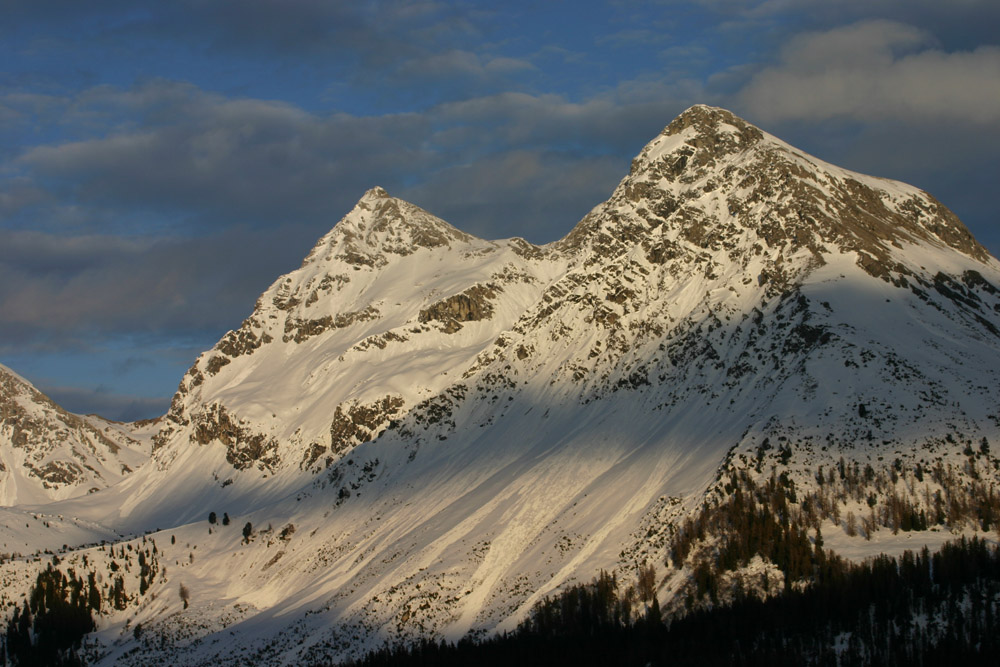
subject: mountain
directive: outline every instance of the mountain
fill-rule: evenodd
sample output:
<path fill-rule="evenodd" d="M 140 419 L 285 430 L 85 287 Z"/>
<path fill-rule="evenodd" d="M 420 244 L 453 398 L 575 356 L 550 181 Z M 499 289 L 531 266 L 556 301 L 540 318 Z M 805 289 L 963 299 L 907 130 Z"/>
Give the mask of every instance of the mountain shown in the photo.
<path fill-rule="evenodd" d="M 115 484 L 146 462 L 150 453 L 149 435 L 142 436 L 143 425 L 132 427 L 107 421 L 95 416 L 79 416 L 66 412 L 28 382 L 4 366 L 0 366 L 0 506 L 41 504 L 94 492 Z"/>
<path fill-rule="evenodd" d="M 722 508 L 740 484 L 772 494 L 802 540 L 825 541 L 849 555 L 897 546 L 901 508 L 923 518 L 918 541 L 940 544 L 951 531 L 989 528 L 972 508 L 1000 480 L 995 450 L 1000 436 L 1000 266 L 939 201 L 912 186 L 846 171 L 805 154 L 722 109 L 695 105 L 645 147 L 609 200 L 593 209 L 564 239 L 547 245 L 477 239 L 376 187 L 319 241 L 299 268 L 274 282 L 241 325 L 200 356 L 184 377 L 155 438 L 150 462 L 112 488 L 50 506 L 49 512 L 132 537 L 113 546 L 68 551 L 61 566 L 102 571 L 104 599 L 93 657 L 110 664 L 140 664 L 167 657 L 181 664 L 280 664 L 338 660 L 401 638 L 476 636 L 513 628 L 543 597 L 608 570 L 626 583 L 651 566 L 654 588 L 671 614 L 703 599 L 695 584 L 723 529 L 691 530 L 692 520 Z M 727 582 L 794 580 L 796 572 L 760 558 L 714 572 Z M 12 602 L 34 582 L 35 565 L 15 560 L 0 567 L 6 586 L 0 604 Z"/>

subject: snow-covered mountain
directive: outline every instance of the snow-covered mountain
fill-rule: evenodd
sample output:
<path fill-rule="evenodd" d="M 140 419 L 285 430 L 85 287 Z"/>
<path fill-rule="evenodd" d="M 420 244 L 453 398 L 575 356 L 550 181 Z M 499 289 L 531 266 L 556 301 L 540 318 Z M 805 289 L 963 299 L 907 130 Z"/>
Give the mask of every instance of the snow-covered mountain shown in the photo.
<path fill-rule="evenodd" d="M 816 469 L 840 461 L 900 471 L 899 492 L 917 499 L 924 489 L 906 485 L 912 466 L 952 465 L 956 477 L 996 482 L 998 472 L 988 446 L 1000 444 L 1000 266 L 941 203 L 911 186 L 846 171 L 807 155 L 723 110 L 698 105 L 686 111 L 645 147 L 609 200 L 593 209 L 564 239 L 548 245 L 477 239 L 376 187 L 315 246 L 300 268 L 278 279 L 258 300 L 249 318 L 198 359 L 185 376 L 156 436 L 151 462 L 112 488 L 53 506 L 53 513 L 121 533 L 154 533 L 107 552 L 97 547 L 64 556 L 64 566 L 118 567 L 140 551 L 154 575 L 123 567 L 124 601 L 101 618 L 96 651 L 107 662 L 142 664 L 168 654 L 177 663 L 291 664 L 356 655 L 387 640 L 431 635 L 452 637 L 512 628 L 542 596 L 607 569 L 631 578 L 642 561 L 658 564 L 663 598 L 680 589 L 684 570 L 666 576 L 667 541 L 680 520 L 721 488 L 723 471 L 748 470 L 764 476 L 780 468 L 802 491 L 816 485 Z M 31 582 L 32 565 L 16 561 L 0 568 L 11 600 Z"/>
<path fill-rule="evenodd" d="M 128 425 L 113 423 L 95 416 L 79 416 L 66 412 L 28 382 L 4 366 L 0 366 L 0 506 L 41 504 L 94 492 L 117 483 L 148 460 L 150 451 L 151 424 Z"/>

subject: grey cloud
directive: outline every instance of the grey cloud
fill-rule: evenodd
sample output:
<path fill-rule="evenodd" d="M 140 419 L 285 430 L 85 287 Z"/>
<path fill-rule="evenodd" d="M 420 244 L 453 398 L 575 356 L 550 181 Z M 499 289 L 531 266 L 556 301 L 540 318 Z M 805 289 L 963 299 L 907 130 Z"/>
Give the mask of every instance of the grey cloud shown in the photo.
<path fill-rule="evenodd" d="M 415 77 L 448 80 L 450 86 L 460 86 L 462 81 L 471 82 L 493 83 L 504 80 L 508 76 L 537 70 L 529 60 L 483 55 L 467 50 L 453 49 L 441 52 L 428 54 L 402 62 L 393 75 L 393 80 L 406 80 Z M 464 88 L 466 95 L 469 90 Z"/>
<path fill-rule="evenodd" d="M 344 213 L 362 192 L 373 185 L 410 185 L 441 169 L 513 150 L 556 150 L 581 156 L 597 153 L 631 156 L 698 94 L 694 90 L 655 82 L 624 82 L 615 90 L 579 103 L 555 95 L 499 94 L 439 105 L 425 112 L 368 117 L 312 114 L 289 104 L 251 99 L 228 98 L 177 82 L 154 81 L 126 90 L 105 86 L 87 90 L 63 102 L 67 122 L 104 124 L 105 132 L 90 139 L 33 147 L 14 163 L 20 174 L 0 191 L 0 204 L 10 216 L 19 210 L 24 221 L 49 220 L 48 229 L 74 224 L 80 234 L 96 228 L 125 230 L 129 219 L 146 228 L 158 217 L 161 229 L 202 226 L 201 233 L 239 223 L 265 227 L 283 221 L 297 221 L 320 230 Z"/>
<path fill-rule="evenodd" d="M 165 414 L 170 403 L 170 397 L 141 397 L 130 394 L 115 394 L 103 385 L 90 389 L 71 386 L 47 385 L 42 384 L 37 388 L 67 410 L 77 414 L 95 414 L 117 421 L 128 422 L 151 418 Z"/>
<path fill-rule="evenodd" d="M 403 0 L 378 0 L 366 2 L 331 2 L 327 0 L 301 0 L 293 3 L 274 0 L 216 0 L 212 2 L 186 0 L 173 10 L 163 10 L 164 15 L 177 17 L 174 21 L 162 22 L 176 39 L 185 27 L 212 37 L 215 47 L 259 54 L 263 50 L 287 53 L 330 55 L 344 54 L 357 59 L 357 64 L 381 68 L 432 50 L 444 40 L 451 41 L 469 33 L 476 13 L 453 3 L 425 2 L 407 2 Z"/>
<path fill-rule="evenodd" d="M 867 122 L 886 119 L 917 122 L 954 121 L 985 124 L 1000 121 L 1000 48 L 984 46 L 968 51 L 948 53 L 934 48 L 919 48 L 930 42 L 927 34 L 913 27 L 887 21 L 869 21 L 827 31 L 800 35 L 787 46 L 778 65 L 766 68 L 752 78 L 740 95 L 741 106 L 761 120 L 780 121 L 801 118 L 816 121 L 841 117 Z"/>
<path fill-rule="evenodd" d="M 871 20 L 837 28 L 824 32 L 810 32 L 793 38 L 782 50 L 782 58 L 785 68 L 801 72 L 820 73 L 832 67 L 857 69 L 874 65 L 883 66 L 891 65 L 895 56 L 932 43 L 934 39 L 926 32 L 913 26 L 886 20 Z"/>
<path fill-rule="evenodd" d="M 106 88 L 84 92 L 72 104 L 75 114 L 88 115 L 91 109 L 117 109 L 120 116 L 139 120 L 137 126 L 97 138 L 32 148 L 18 162 L 39 180 L 48 183 L 54 198 L 89 205 L 130 206 L 171 213 L 195 210 L 214 215 L 221 225 L 238 220 L 262 223 L 278 220 L 300 220 L 333 214 L 349 203 L 339 193 L 363 191 L 375 175 L 394 180 L 411 168 L 420 136 L 426 132 L 427 120 L 414 113 L 377 117 L 357 117 L 341 114 L 318 116 L 284 103 L 247 99 L 229 99 L 170 82 L 154 82 L 128 92 Z"/>
<path fill-rule="evenodd" d="M 637 28 L 620 30 L 606 35 L 600 36 L 596 39 L 596 43 L 600 45 L 609 45 L 620 48 L 625 47 L 633 47 L 637 45 L 643 45 L 648 46 L 661 44 L 672 39 L 670 34 L 645 28 Z"/>
<path fill-rule="evenodd" d="M 105 137 L 31 149 L 19 162 L 33 182 L 43 185 L 58 223 L 29 230 L 8 229 L 0 234 L 0 332 L 5 340 L 36 347 L 86 346 L 91 338 L 103 335 L 157 335 L 168 337 L 206 331 L 217 337 L 247 316 L 256 297 L 275 277 L 296 267 L 316 239 L 343 216 L 364 190 L 379 183 L 471 232 L 490 237 L 521 235 L 537 243 L 561 237 L 589 208 L 607 196 L 627 170 L 629 159 L 681 109 L 624 87 L 612 96 L 575 104 L 557 96 L 504 95 L 436 107 L 423 114 L 360 118 L 344 115 L 318 116 L 289 105 L 211 95 L 184 84 L 154 82 L 132 89 L 94 88 L 67 102 L 67 108 L 85 116 L 115 108 L 132 121 L 124 132 L 112 128 Z M 163 212 L 164 220 L 178 220 L 149 231 L 151 210 Z"/>
<path fill-rule="evenodd" d="M 468 144 L 486 141 L 502 145 L 506 148 L 544 146 L 566 149 L 574 147 L 580 155 L 604 152 L 625 153 L 636 152 L 686 106 L 685 95 L 672 96 L 652 84 L 639 84 L 632 90 L 626 81 L 615 92 L 574 103 L 556 95 L 530 95 L 522 93 L 505 93 L 441 105 L 434 113 L 447 121 L 449 129 L 441 134 L 446 137 L 451 132 L 450 142 Z M 488 135 L 476 135 L 484 127 L 493 128 Z"/>
<path fill-rule="evenodd" d="M 150 359 L 143 357 L 131 356 L 113 364 L 114 373 L 118 375 L 126 375 L 138 370 L 151 368 L 156 365 Z"/>
<path fill-rule="evenodd" d="M 219 235 L 192 239 L 169 239 L 134 244 L 114 237 L 65 238 L 40 234 L 4 233 L 19 257 L 0 256 L 0 312 L 4 312 L 0 335 L 7 345 L 17 344 L 38 349 L 66 347 L 86 348 L 88 341 L 110 335 L 140 335 L 167 338 L 208 331 L 216 337 L 235 326 L 251 311 L 255 298 L 275 277 L 296 267 L 315 239 L 310 231 L 289 226 L 269 231 L 232 230 Z"/>
<path fill-rule="evenodd" d="M 754 16 L 763 16 L 786 15 L 796 13 L 818 14 L 822 16 L 838 16 L 840 21 L 849 20 L 858 13 L 870 15 L 880 13 L 898 15 L 908 13 L 929 12 L 933 11 L 942 14 L 963 15 L 973 12 L 989 12 L 996 9 L 993 0 L 957 0 L 947 3 L 942 3 L 938 0 L 839 0 L 835 3 L 824 3 L 813 0 L 693 0 L 689 2 L 679 3 L 675 0 L 659 0 L 660 4 L 679 4 L 700 5 L 717 11 L 735 15 Z"/>
<path fill-rule="evenodd" d="M 70 0 L 7 0 L 3 5 L 8 20 L 0 25 L 0 34 L 16 32 L 23 24 L 56 27 L 55 33 L 63 33 L 62 40 L 76 39 L 74 32 L 61 29 L 85 21 L 88 26 L 87 39 L 127 51 L 127 45 L 158 40 L 175 44 L 186 44 L 215 56 L 232 53 L 257 59 L 279 56 L 291 56 L 316 62 L 334 60 L 343 71 L 385 69 L 409 59 L 436 51 L 444 43 L 457 45 L 478 32 L 476 25 L 487 15 L 473 6 L 436 2 L 408 2 L 404 0 L 371 0 L 364 2 L 320 0 L 177 0 L 169 3 L 156 0 L 96 0 L 85 2 Z"/>
<path fill-rule="evenodd" d="M 102 265 L 114 258 L 143 252 L 149 248 L 152 241 L 95 235 L 73 236 L 56 236 L 32 230 L 0 230 L 0 266 L 14 267 L 27 271 L 49 274 L 71 274 Z"/>
<path fill-rule="evenodd" d="M 44 190 L 33 183 L 28 179 L 21 177 L 15 177 L 8 181 L 4 190 L 0 190 L 0 218 L 10 216 L 25 208 L 42 202 L 46 200 L 46 194 Z"/>
<path fill-rule="evenodd" d="M 627 171 L 628 162 L 618 157 L 605 156 L 594 157 L 539 151 L 515 150 L 490 156 L 472 163 L 440 170 L 419 186 L 405 190 L 403 195 L 466 231 L 487 238 L 523 237 L 535 243 L 549 242 L 562 237 L 593 207 L 608 197 L 615 186 Z"/>

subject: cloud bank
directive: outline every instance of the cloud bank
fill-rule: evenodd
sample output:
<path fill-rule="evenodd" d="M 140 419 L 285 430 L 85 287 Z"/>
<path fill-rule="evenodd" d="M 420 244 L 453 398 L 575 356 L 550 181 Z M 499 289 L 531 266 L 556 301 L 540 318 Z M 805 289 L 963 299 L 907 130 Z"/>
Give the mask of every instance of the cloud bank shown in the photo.
<path fill-rule="evenodd" d="M 967 122 L 985 125 L 1000 122 L 1000 46 L 982 46 L 970 51 L 947 52 L 935 47 L 932 34 L 913 26 L 885 20 L 873 20 L 821 32 L 809 32 L 796 37 L 782 50 L 779 62 L 757 73 L 740 95 L 740 101 L 757 117 L 771 121 L 807 119 L 813 122 L 838 118 L 848 118 L 862 122 L 892 119 L 901 122 Z"/>

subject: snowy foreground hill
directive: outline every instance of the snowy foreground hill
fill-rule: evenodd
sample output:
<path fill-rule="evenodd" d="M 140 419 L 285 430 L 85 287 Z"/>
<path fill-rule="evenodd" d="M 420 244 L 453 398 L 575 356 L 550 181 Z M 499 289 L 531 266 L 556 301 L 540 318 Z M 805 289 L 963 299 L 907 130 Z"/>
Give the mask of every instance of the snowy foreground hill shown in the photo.
<path fill-rule="evenodd" d="M 826 544 L 853 557 L 908 545 L 941 544 L 951 533 L 989 528 L 962 509 L 959 489 L 995 490 L 1000 442 L 1000 266 L 949 211 L 928 194 L 901 183 L 852 173 L 811 157 L 723 110 L 698 105 L 685 112 L 644 148 L 616 190 L 560 241 L 538 247 L 519 239 L 481 241 L 376 187 L 320 240 L 300 268 L 278 279 L 258 300 L 249 317 L 191 366 L 155 434 L 149 463 L 87 495 L 11 496 L 0 518 L 0 551 L 20 554 L 0 564 L 0 601 L 8 616 L 52 559 L 14 545 L 57 550 L 57 568 L 92 581 L 102 601 L 88 655 L 97 664 L 298 664 L 355 657 L 386 642 L 423 637 L 453 638 L 512 629 L 541 598 L 607 570 L 629 582 L 643 563 L 654 566 L 659 600 L 669 613 L 680 613 L 696 562 L 711 540 L 679 558 L 674 547 L 685 519 L 731 492 L 734 480 L 780 477 L 801 517 L 816 513 Z M 757 557 L 742 574 L 781 576 L 772 565 Z M 4 440 L 4 467 L 19 466 Z"/>

